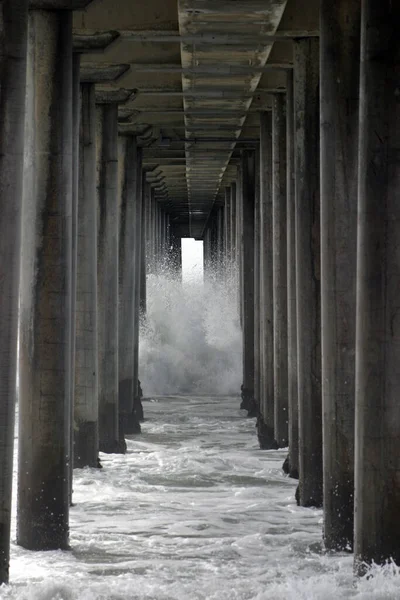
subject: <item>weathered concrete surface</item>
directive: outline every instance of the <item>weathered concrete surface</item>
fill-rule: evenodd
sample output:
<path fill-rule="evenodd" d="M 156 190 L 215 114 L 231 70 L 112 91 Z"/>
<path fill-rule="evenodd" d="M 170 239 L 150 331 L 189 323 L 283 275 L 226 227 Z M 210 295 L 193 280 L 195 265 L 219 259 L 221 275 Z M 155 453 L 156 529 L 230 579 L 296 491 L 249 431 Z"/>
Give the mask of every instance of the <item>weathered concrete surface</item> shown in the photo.
<path fill-rule="evenodd" d="M 259 414 L 260 404 L 260 391 L 261 363 L 260 340 L 261 307 L 260 306 L 260 232 L 261 224 L 260 203 L 260 152 L 258 146 L 255 152 L 255 191 L 254 214 L 254 399 L 258 409 L 257 418 Z"/>
<path fill-rule="evenodd" d="M 73 64 L 72 68 L 73 78 L 72 107 L 72 121 L 73 125 L 72 138 L 73 157 L 72 176 L 72 264 L 71 291 L 71 311 L 72 315 L 71 324 L 71 387 L 70 413 L 71 425 L 74 421 L 75 375 L 76 339 L 76 317 L 77 273 L 77 252 L 78 230 L 78 209 L 79 187 L 79 160 L 80 148 L 79 139 L 81 98 L 80 97 L 80 55 L 73 52 Z M 69 497 L 70 503 L 72 506 L 74 455 L 74 428 L 72 424 L 70 430 L 70 456 L 71 458 L 69 468 Z"/>
<path fill-rule="evenodd" d="M 260 336 L 262 363 L 260 415 L 257 422 L 257 433 L 261 449 L 271 449 L 277 447 L 274 435 L 275 428 L 274 405 L 274 348 L 273 305 L 273 212 L 272 189 L 272 112 L 263 112 L 260 117 L 260 218 L 261 222 L 260 235 L 260 254 L 261 331 Z"/>
<path fill-rule="evenodd" d="M 299 500 L 301 506 L 322 506 L 322 420 L 321 397 L 321 331 L 320 308 L 320 201 L 319 178 L 319 41 L 315 38 L 294 41 L 294 102 L 295 124 L 296 232 L 297 306 L 298 382 L 299 420 Z"/>
<path fill-rule="evenodd" d="M 134 372 L 133 376 L 134 380 L 133 419 L 132 427 L 126 432 L 137 433 L 141 430 L 139 423 L 143 418 L 143 409 L 141 401 L 141 397 L 139 381 L 139 341 L 140 319 L 140 295 L 141 267 L 142 263 L 141 259 L 143 223 L 143 213 L 142 208 L 143 204 L 142 193 L 143 195 L 142 158 L 142 151 L 139 147 L 137 158 L 137 169 L 136 188 L 134 226 L 135 245 L 133 259 L 134 281 Z M 159 218 L 159 224 L 160 258 L 165 256 L 160 254 L 162 249 L 161 242 L 161 218 Z"/>
<path fill-rule="evenodd" d="M 400 382 L 399 374 L 400 354 L 399 288 L 400 284 L 399 239 L 400 206 L 399 201 L 400 166 L 399 158 L 400 106 L 398 99 L 398 85 L 400 73 L 400 42 L 398 34 L 400 23 L 400 4 L 389 0 L 373 1 L 367 0 L 362 3 L 360 105 L 357 282 L 356 385 L 355 498 L 355 559 L 358 570 L 363 571 L 362 561 L 382 563 L 390 559 L 400 564 L 400 522 L 398 515 L 400 496 L 400 406 L 399 402 Z"/>
<path fill-rule="evenodd" d="M 71 283 L 72 249 L 71 245 L 72 189 L 72 17 L 69 12 L 31 11 L 29 17 L 28 81 L 25 140 L 26 144 L 25 158 L 23 226 L 23 258 L 21 274 L 20 324 L 19 471 L 17 543 L 29 549 L 55 549 L 68 547 L 69 480 L 71 408 Z"/>
<path fill-rule="evenodd" d="M 27 0 L 4 0 L 0 7 L 0 206 L 0 255 L 2 275 L 0 289 L 0 345 L 2 349 L 0 356 L 0 371 L 2 375 L 0 393 L 0 584 L 8 582 L 9 568 L 12 472 L 13 474 L 14 429 L 17 365 L 18 307 L 20 267 L 22 195 L 23 164 L 24 156 L 24 131 L 28 8 Z"/>
<path fill-rule="evenodd" d="M 274 397 L 275 415 L 274 419 L 275 439 L 279 447 L 286 447 L 288 443 L 288 353 L 287 324 L 287 249 L 286 216 L 287 205 L 286 192 L 286 108 L 284 95 L 275 95 L 273 102 L 272 135 L 272 187 L 273 209 L 273 320 L 274 342 Z"/>
<path fill-rule="evenodd" d="M 243 374 L 242 403 L 241 407 L 248 411 L 248 416 L 255 417 L 259 413 L 254 398 L 254 275 L 254 227 L 255 205 L 255 152 L 251 150 L 245 150 L 242 157 L 242 176 L 241 180 L 242 190 L 242 204 L 243 226 L 242 237 L 243 259 L 243 287 L 242 291 L 243 303 Z"/>
<path fill-rule="evenodd" d="M 237 246 L 236 231 L 236 223 L 237 203 L 237 199 L 236 182 L 232 182 L 230 189 L 231 191 L 231 209 L 230 232 L 230 236 L 231 244 L 230 251 L 232 270 L 232 276 L 237 277 L 237 273 L 236 250 Z"/>
<path fill-rule="evenodd" d="M 119 136 L 119 190 L 118 194 L 119 202 L 119 407 L 121 418 L 120 422 L 124 433 L 131 429 L 131 425 L 134 398 L 136 390 L 134 380 L 134 350 L 135 322 L 134 318 L 135 304 L 135 275 L 133 262 L 136 244 L 136 234 L 135 225 L 138 182 L 138 150 L 136 137 L 130 136 Z"/>
<path fill-rule="evenodd" d="M 225 187 L 224 222 L 224 230 L 225 252 L 225 265 L 226 277 L 230 277 L 231 267 L 231 190 L 229 186 Z"/>
<path fill-rule="evenodd" d="M 324 493 L 324 544 L 329 550 L 353 548 L 354 480 L 354 433 L 356 289 L 357 215 L 358 131 L 361 3 L 357 0 L 341 0 L 334 3 L 324 0 L 321 4 L 321 189 L 321 296 L 322 364 L 323 443 Z"/>
<path fill-rule="evenodd" d="M 289 450 L 288 473 L 293 478 L 299 478 L 299 437 L 298 414 L 298 383 L 297 360 L 297 317 L 296 294 L 296 246 L 295 223 L 295 191 L 294 160 L 294 121 L 293 72 L 289 72 L 287 76 L 286 101 L 287 165 L 287 274 L 288 330 L 288 405 L 289 417 L 288 432 Z"/>
<path fill-rule="evenodd" d="M 81 117 L 79 141 L 79 197 L 77 209 L 77 249 L 76 306 L 75 315 L 76 331 L 74 415 L 74 465 L 81 468 L 85 466 L 97 467 L 99 446 L 98 423 L 98 379 L 97 314 L 97 255 L 96 152 L 96 121 L 95 92 L 93 84 L 81 84 Z"/>
<path fill-rule="evenodd" d="M 146 315 L 147 305 L 147 270 L 146 249 L 147 243 L 146 238 L 148 215 L 148 209 L 150 202 L 151 193 L 150 186 L 146 181 L 145 173 L 143 173 L 142 192 L 142 219 L 141 252 L 140 283 L 140 315 L 144 317 Z M 165 233 L 166 235 L 164 252 L 164 256 L 168 256 L 169 246 L 169 221 L 166 215 L 166 229 Z"/>
<path fill-rule="evenodd" d="M 118 144 L 117 115 L 118 109 L 116 104 L 96 105 L 96 150 L 97 172 L 96 182 L 97 196 L 97 266 L 98 334 L 99 433 L 100 450 L 117 447 L 119 436 L 118 409 L 118 241 Z"/>

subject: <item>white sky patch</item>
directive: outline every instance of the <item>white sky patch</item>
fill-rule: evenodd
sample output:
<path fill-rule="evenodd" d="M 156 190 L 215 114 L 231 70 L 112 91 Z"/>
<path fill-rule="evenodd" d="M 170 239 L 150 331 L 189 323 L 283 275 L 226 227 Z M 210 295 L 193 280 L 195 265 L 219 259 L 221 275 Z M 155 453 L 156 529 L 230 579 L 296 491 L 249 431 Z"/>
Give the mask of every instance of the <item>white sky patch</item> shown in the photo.
<path fill-rule="evenodd" d="M 182 280 L 184 281 L 203 280 L 203 242 L 194 240 L 193 238 L 182 238 Z"/>

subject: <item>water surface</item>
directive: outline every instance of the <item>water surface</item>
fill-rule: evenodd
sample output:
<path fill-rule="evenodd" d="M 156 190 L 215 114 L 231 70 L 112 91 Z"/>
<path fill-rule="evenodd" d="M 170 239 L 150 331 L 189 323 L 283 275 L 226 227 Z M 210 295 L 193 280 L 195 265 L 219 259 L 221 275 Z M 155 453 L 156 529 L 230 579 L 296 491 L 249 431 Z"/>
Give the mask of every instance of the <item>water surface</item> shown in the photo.
<path fill-rule="evenodd" d="M 351 555 L 325 555 L 321 542 L 322 511 L 296 507 L 294 499 L 295 483 L 280 471 L 285 451 L 262 452 L 258 449 L 253 420 L 247 419 L 238 408 L 240 399 L 229 397 L 190 397 L 155 398 L 145 403 L 146 420 L 142 435 L 128 440 L 128 453 L 124 456 L 102 456 L 103 470 L 75 470 L 74 497 L 75 506 L 71 510 L 71 552 L 30 552 L 12 545 L 11 586 L 0 589 L 0 598 L 27 600 L 282 600 L 338 600 L 344 598 L 357 598 L 386 600 L 400 598 L 400 576 L 395 566 L 377 570 L 375 578 L 353 583 Z"/>

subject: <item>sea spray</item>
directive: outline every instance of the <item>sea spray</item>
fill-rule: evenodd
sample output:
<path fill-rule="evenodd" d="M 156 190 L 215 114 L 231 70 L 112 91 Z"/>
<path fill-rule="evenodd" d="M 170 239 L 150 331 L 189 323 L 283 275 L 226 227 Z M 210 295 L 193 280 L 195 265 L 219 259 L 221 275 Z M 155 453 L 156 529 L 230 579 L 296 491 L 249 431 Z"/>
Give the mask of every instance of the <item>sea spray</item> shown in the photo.
<path fill-rule="evenodd" d="M 237 279 L 232 273 L 229 279 L 218 278 L 210 274 L 205 279 L 193 277 L 184 282 L 165 266 L 158 275 L 149 275 L 147 281 L 147 316 L 142 319 L 140 341 L 140 378 L 145 396 L 183 394 L 240 394 L 242 374 L 242 341 L 237 300 Z"/>

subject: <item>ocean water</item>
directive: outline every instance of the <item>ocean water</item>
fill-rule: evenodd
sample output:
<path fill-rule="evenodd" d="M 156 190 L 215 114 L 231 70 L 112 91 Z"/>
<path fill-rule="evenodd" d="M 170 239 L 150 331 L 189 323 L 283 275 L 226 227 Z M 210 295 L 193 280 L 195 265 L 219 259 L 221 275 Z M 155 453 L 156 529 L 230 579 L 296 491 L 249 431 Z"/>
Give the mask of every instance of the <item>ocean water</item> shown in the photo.
<path fill-rule="evenodd" d="M 165 273 L 149 280 L 148 321 L 141 326 L 141 380 L 147 398 L 144 402 L 145 418 L 141 435 L 129 437 L 127 455 L 101 455 L 103 470 L 75 470 L 73 502 L 70 518 L 70 552 L 28 552 L 15 544 L 15 511 L 14 507 L 10 585 L 0 588 L 0 600 L 339 600 L 343 599 L 388 600 L 400 599 L 400 570 L 393 564 L 372 568 L 368 576 L 360 580 L 353 578 L 353 562 L 351 554 L 326 554 L 322 544 L 322 511 L 297 507 L 294 498 L 296 483 L 280 470 L 287 451 L 259 451 L 254 422 L 239 410 L 240 399 L 237 394 L 241 381 L 241 352 L 240 331 L 234 286 L 216 281 L 202 285 L 200 280 L 184 285 Z"/>
<path fill-rule="evenodd" d="M 296 507 L 294 499 L 295 483 L 280 471 L 286 451 L 261 452 L 258 448 L 252 419 L 247 419 L 240 410 L 238 397 L 192 396 L 155 397 L 145 403 L 146 420 L 142 435 L 128 439 L 128 453 L 124 456 L 102 456 L 103 470 L 75 470 L 74 497 L 75 506 L 71 508 L 71 552 L 33 552 L 12 546 L 11 585 L 0 589 L 0 599 L 26 600 L 337 600 L 347 598 L 383 600 L 400 598 L 400 572 L 394 565 L 375 569 L 375 577 L 358 581 L 353 579 L 351 555 L 326 555 L 321 542 L 322 511 Z"/>
<path fill-rule="evenodd" d="M 148 277 L 147 319 L 142 324 L 140 344 L 140 379 L 146 395 L 194 394 L 238 394 L 242 381 L 242 338 L 238 315 L 236 277 L 234 272 L 228 281 L 214 277 L 203 283 L 202 279 L 190 277 L 184 282 L 179 281 L 165 268 L 161 274 Z"/>

